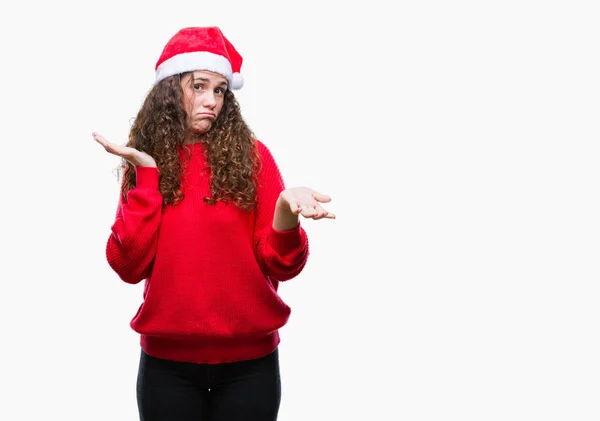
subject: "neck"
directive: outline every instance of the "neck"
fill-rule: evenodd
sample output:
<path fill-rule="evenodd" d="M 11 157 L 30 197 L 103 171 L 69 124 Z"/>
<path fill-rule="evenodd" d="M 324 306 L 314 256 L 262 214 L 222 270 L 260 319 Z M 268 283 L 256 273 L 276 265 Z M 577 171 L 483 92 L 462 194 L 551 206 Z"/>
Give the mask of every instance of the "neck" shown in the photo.
<path fill-rule="evenodd" d="M 193 144 L 202 142 L 204 138 L 204 134 L 200 134 L 192 132 L 188 132 L 185 137 L 184 144 Z"/>

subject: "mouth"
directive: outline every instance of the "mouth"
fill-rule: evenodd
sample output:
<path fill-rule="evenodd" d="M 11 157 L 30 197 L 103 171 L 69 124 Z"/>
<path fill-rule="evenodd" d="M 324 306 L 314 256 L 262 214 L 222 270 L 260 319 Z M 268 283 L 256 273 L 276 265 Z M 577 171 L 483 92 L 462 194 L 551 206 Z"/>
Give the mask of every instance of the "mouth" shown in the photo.
<path fill-rule="evenodd" d="M 212 119 L 216 118 L 216 114 L 215 113 L 207 112 L 203 112 L 201 113 L 197 113 L 197 116 L 205 118 L 207 117 L 214 118 Z"/>

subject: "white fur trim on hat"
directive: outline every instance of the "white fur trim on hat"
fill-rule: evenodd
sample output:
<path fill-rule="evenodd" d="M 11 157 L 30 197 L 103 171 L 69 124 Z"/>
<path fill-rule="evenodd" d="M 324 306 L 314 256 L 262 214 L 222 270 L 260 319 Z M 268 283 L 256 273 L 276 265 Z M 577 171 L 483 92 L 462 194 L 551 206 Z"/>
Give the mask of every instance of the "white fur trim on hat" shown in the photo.
<path fill-rule="evenodd" d="M 178 54 L 166 60 L 158 66 L 155 73 L 156 75 L 155 83 L 169 76 L 190 71 L 201 70 L 212 71 L 220 74 L 227 78 L 230 89 L 240 89 L 236 87 L 239 83 L 238 78 L 233 75 L 231 64 L 228 59 L 223 56 L 209 52 L 201 51 L 203 52 L 191 52 Z"/>

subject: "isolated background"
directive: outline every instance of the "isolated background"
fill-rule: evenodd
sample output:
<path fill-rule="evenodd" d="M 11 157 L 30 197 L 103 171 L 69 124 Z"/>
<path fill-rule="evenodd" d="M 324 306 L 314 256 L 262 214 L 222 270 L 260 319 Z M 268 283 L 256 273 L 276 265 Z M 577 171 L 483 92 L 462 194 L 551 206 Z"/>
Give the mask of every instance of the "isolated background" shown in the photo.
<path fill-rule="evenodd" d="M 462 1 L 366 2 L 175 2 L 32 2 L 8 3 L 0 13 L 2 132 L 2 256 L 0 292 L 0 420 L 136 420 L 135 383 L 139 353 L 138 337 L 128 326 L 141 301 L 142 285 L 124 285 L 108 266 L 103 253 L 117 205 L 118 183 L 113 171 L 119 162 L 91 139 L 92 130 L 123 144 L 132 120 L 153 80 L 155 62 L 168 39 L 183 26 L 219 25 L 244 57 L 245 87 L 237 94 L 245 117 L 257 136 L 271 148 L 288 186 L 307 185 L 333 197 L 328 208 L 339 216 L 336 221 L 304 221 L 313 252 L 304 272 L 279 290 L 293 311 L 289 324 L 280 332 L 283 391 L 280 420 L 486 420 L 600 420 L 599 270 L 599 126 L 600 104 L 599 15 L 595 1 L 520 1 L 492 2 Z"/>

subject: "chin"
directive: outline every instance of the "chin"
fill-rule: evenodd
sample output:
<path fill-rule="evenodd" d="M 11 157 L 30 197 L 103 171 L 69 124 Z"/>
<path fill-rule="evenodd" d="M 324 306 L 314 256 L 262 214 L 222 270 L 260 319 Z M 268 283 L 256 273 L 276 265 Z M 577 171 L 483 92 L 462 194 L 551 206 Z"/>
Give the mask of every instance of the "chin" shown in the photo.
<path fill-rule="evenodd" d="M 204 126 L 200 127 L 193 127 L 191 131 L 196 134 L 199 135 L 200 135 L 204 134 L 209 131 L 212 126 L 213 125 L 208 125 L 208 127 Z"/>

